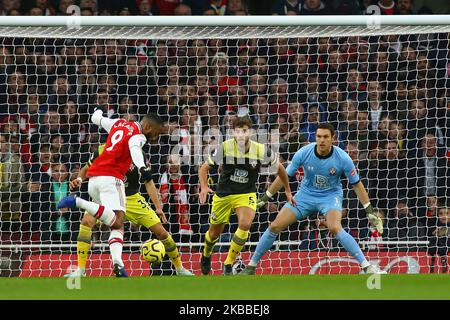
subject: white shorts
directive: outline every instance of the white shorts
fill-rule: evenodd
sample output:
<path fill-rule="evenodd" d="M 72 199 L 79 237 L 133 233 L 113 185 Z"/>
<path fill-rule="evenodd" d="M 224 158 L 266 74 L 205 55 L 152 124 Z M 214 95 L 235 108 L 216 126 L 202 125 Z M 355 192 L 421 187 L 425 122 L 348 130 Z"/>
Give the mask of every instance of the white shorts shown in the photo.
<path fill-rule="evenodd" d="M 93 201 L 111 210 L 119 210 L 125 212 L 126 202 L 125 189 L 124 182 L 117 178 L 110 176 L 96 176 L 94 177 L 90 177 L 88 183 L 88 192 Z"/>

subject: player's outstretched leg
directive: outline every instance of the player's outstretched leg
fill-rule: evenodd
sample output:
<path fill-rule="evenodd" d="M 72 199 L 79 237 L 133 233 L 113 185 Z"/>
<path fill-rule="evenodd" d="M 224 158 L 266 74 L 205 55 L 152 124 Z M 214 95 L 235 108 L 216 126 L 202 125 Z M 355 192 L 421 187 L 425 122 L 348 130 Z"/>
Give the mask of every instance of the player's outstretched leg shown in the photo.
<path fill-rule="evenodd" d="M 354 257 L 358 262 L 365 273 L 375 274 L 386 274 L 386 272 L 381 270 L 377 267 L 369 263 L 365 258 L 363 253 L 355 239 L 342 228 L 341 223 L 341 212 L 334 210 L 329 210 L 326 216 L 328 228 L 331 233 L 342 245 L 346 249 L 348 253 Z"/>
<path fill-rule="evenodd" d="M 170 233 L 165 229 L 161 223 L 158 223 L 149 228 L 150 231 L 155 234 L 158 239 L 162 242 L 165 248 L 167 254 L 176 270 L 176 274 L 180 276 L 194 276 L 194 274 L 188 270 L 183 267 L 179 252 L 175 242 L 172 237 Z"/>
<path fill-rule="evenodd" d="M 99 220 L 109 226 L 115 225 L 116 220 L 116 216 L 113 210 L 107 208 L 94 202 L 87 201 L 77 196 L 73 195 L 69 195 L 61 199 L 57 207 L 59 209 L 64 208 L 68 208 L 72 209 L 79 208 L 84 210 L 95 218 Z"/>
<path fill-rule="evenodd" d="M 211 224 L 209 230 L 205 233 L 205 237 L 204 248 L 200 263 L 201 265 L 201 270 L 203 275 L 208 275 L 211 269 L 211 256 L 213 249 L 215 245 L 219 239 L 219 237 L 223 230 L 225 224 Z"/>
<path fill-rule="evenodd" d="M 90 214 L 85 214 L 81 222 L 77 239 L 77 261 L 78 263 L 77 270 L 71 273 L 65 275 L 64 277 L 86 277 L 86 266 L 90 248 L 91 243 L 92 229 L 96 222 L 96 219 L 89 215 Z"/>
<path fill-rule="evenodd" d="M 256 271 L 256 267 L 259 262 L 263 256 L 272 246 L 279 233 L 288 227 L 288 226 L 297 221 L 297 217 L 291 210 L 287 208 L 283 208 L 279 213 L 275 219 L 266 230 L 262 236 L 258 243 L 255 251 L 251 258 L 250 262 L 246 267 L 240 274 L 245 275 L 254 275 Z"/>
<path fill-rule="evenodd" d="M 236 213 L 238 217 L 238 227 L 232 238 L 229 249 L 227 257 L 224 263 L 223 270 L 223 275 L 232 275 L 233 273 L 232 266 L 237 256 L 241 251 L 245 244 L 248 238 L 250 228 L 253 221 L 255 215 L 255 211 L 248 207 L 236 207 Z"/>

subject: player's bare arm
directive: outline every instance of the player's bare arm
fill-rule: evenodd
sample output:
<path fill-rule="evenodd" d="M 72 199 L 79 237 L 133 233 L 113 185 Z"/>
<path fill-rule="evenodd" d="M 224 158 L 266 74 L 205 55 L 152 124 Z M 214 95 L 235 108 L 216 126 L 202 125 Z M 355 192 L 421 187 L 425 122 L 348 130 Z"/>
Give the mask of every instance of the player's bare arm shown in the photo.
<path fill-rule="evenodd" d="M 376 228 L 378 232 L 383 233 L 383 224 L 381 219 L 378 215 L 376 211 L 375 212 L 372 205 L 371 205 L 369 197 L 367 192 L 364 186 L 361 181 L 359 182 L 353 186 L 353 188 L 359 200 L 363 206 L 366 212 L 368 218 L 372 226 Z"/>
<path fill-rule="evenodd" d="M 200 190 L 199 200 L 202 205 L 206 202 L 208 193 L 213 193 L 213 190 L 209 188 L 207 181 L 208 177 L 208 173 L 211 168 L 209 164 L 206 161 L 199 169 Z"/>
<path fill-rule="evenodd" d="M 97 109 L 92 115 L 91 120 L 93 123 L 100 127 L 104 129 L 109 133 L 112 127 L 119 119 L 110 119 L 108 118 L 103 116 L 103 112 L 101 109 Z"/>
<path fill-rule="evenodd" d="M 293 205 L 295 205 L 295 201 L 292 195 L 289 182 L 289 178 L 286 171 L 284 167 L 281 163 L 278 163 L 278 177 L 280 180 L 285 189 L 285 194 L 288 202 L 292 204 Z"/>
<path fill-rule="evenodd" d="M 70 190 L 76 189 L 81 187 L 82 182 L 86 179 L 86 173 L 89 168 L 90 167 L 86 164 L 79 172 L 77 178 L 73 179 L 75 180 L 70 181 L 69 186 Z"/>
<path fill-rule="evenodd" d="M 149 195 L 152 202 L 154 204 L 156 213 L 158 214 L 160 218 L 162 223 L 167 223 L 168 221 L 163 210 L 158 191 L 153 180 L 151 180 L 144 183 L 148 194 Z"/>
<path fill-rule="evenodd" d="M 295 200 L 291 192 L 289 182 L 289 177 L 287 174 L 286 170 L 280 162 L 278 165 L 277 177 L 269 187 L 264 195 L 259 198 L 257 202 L 257 207 L 259 208 L 261 207 L 280 190 L 284 187 L 286 196 L 289 203 L 295 205 Z"/>

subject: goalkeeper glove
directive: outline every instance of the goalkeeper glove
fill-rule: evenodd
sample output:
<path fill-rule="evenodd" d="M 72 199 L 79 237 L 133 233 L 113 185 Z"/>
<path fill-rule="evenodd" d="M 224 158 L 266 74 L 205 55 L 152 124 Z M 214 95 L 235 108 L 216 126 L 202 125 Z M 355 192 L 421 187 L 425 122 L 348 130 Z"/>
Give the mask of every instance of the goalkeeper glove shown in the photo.
<path fill-rule="evenodd" d="M 268 191 L 266 191 L 266 193 L 264 195 L 257 199 L 257 201 L 256 205 L 257 209 L 261 208 L 262 207 L 271 199 L 273 195 Z"/>
<path fill-rule="evenodd" d="M 139 169 L 140 175 L 140 180 L 142 183 L 146 183 L 153 180 L 153 175 L 150 167 L 142 167 Z"/>
<path fill-rule="evenodd" d="M 369 203 L 365 208 L 366 213 L 369 220 L 372 226 L 381 234 L 383 233 L 383 226 L 382 219 L 378 216 L 377 212 L 374 211 L 373 206 Z"/>
<path fill-rule="evenodd" d="M 102 113 L 106 113 L 105 112 L 104 108 L 105 109 L 103 106 L 98 106 L 100 105 L 96 106 L 94 109 L 94 113 L 95 112 L 98 110 L 102 111 Z"/>

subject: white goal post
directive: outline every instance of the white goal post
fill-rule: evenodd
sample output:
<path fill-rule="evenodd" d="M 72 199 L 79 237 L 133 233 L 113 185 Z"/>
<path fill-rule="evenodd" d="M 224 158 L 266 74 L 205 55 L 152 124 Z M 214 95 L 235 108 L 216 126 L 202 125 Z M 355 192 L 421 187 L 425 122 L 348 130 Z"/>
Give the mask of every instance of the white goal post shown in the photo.
<path fill-rule="evenodd" d="M 237 39 L 254 38 L 350 36 L 358 35 L 363 36 L 386 34 L 423 34 L 449 31 L 449 15 L 420 15 L 402 16 L 366 15 L 358 16 L 349 15 L 329 16 L 182 16 L 153 16 L 149 17 L 137 16 L 131 18 L 123 16 L 98 16 L 94 17 L 78 16 L 4 16 L 0 22 L 2 29 L 2 36 L 85 38 L 134 39 L 141 37 L 159 39 L 233 38 Z M 121 28 L 127 28 L 130 32 L 121 33 Z M 219 28 L 221 33 L 216 32 Z"/>
<path fill-rule="evenodd" d="M 111 117 L 126 117 L 137 120 L 148 111 L 156 112 L 169 124 L 165 138 L 146 149 L 148 160 L 157 159 L 159 186 L 165 185 L 169 190 L 165 209 L 169 218 L 168 230 L 173 233 L 186 267 L 200 275 L 199 261 L 210 208 L 198 204 L 195 190 L 198 161 L 180 164 L 182 180 L 168 171 L 169 156 L 177 146 L 185 156 L 203 156 L 215 142 L 209 130 L 216 129 L 224 137 L 233 116 L 249 114 L 257 131 L 262 129 L 277 137 L 280 154 L 287 165 L 298 148 L 315 139 L 312 129 L 317 122 L 333 122 L 338 133 L 336 144 L 351 153 L 375 206 L 384 216 L 386 233 L 380 236 L 373 232 L 356 197 L 344 181 L 345 228 L 357 239 L 369 260 L 394 273 L 413 272 L 448 272 L 446 255 L 450 241 L 445 240 L 442 210 L 448 210 L 448 176 L 444 149 L 450 150 L 449 133 L 450 76 L 450 53 L 450 15 L 360 16 L 97 16 L 93 17 L 71 16 L 5 16 L 0 19 L 0 119 L 2 142 L 11 148 L 2 152 L 0 183 L 2 190 L 0 225 L 0 276 L 61 276 L 76 263 L 76 239 L 81 213 L 59 216 L 54 207 L 55 197 L 67 192 L 64 181 L 55 183 L 55 165 L 64 164 L 68 179 L 81 168 L 106 134 L 89 124 L 89 115 L 95 106 L 102 105 Z M 358 266 L 329 234 L 319 217 L 312 216 L 282 233 L 269 254 L 262 261 L 259 274 L 358 273 Z M 281 195 L 257 213 L 248 241 L 235 266 L 236 271 L 247 263 L 260 237 L 283 205 L 285 199 Z M 139 246 L 152 234 L 128 223 L 123 258 L 132 275 L 149 275 L 151 267 L 139 258 Z M 99 230 L 88 263 L 88 275 L 103 276 L 111 274 L 106 231 Z M 230 227 L 220 239 L 213 255 L 213 274 L 219 274 L 237 223 L 233 216 Z M 423 153 L 431 136 L 436 138 L 436 162 L 427 162 Z M 258 182 L 258 194 L 262 192 L 273 177 L 264 175 Z M 160 267 L 162 274 L 174 274 L 168 258 Z M 49 167 L 43 166 L 41 155 L 50 153 Z M 33 111 L 29 96 L 37 99 Z M 420 268 L 404 265 L 413 260 Z M 403 220 L 400 212 L 408 211 Z"/>

